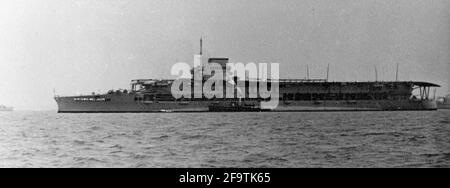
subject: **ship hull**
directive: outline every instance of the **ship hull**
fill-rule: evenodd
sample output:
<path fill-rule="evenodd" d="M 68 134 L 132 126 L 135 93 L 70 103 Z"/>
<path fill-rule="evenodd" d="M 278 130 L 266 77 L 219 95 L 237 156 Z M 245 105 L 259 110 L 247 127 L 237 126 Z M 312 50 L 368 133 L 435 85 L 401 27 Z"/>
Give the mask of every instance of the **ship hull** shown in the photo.
<path fill-rule="evenodd" d="M 63 97 L 55 98 L 58 105 L 58 112 L 61 113 L 151 113 L 184 112 L 252 112 L 268 111 L 277 112 L 287 112 L 291 111 L 296 112 L 332 111 L 397 111 L 401 110 L 406 111 L 413 110 L 417 111 L 424 110 L 437 110 L 437 105 L 435 101 L 431 100 L 420 101 L 408 100 L 372 100 L 350 101 L 279 101 L 279 105 L 274 109 L 239 107 L 234 108 L 228 107 L 232 103 L 237 105 L 238 101 L 230 101 L 220 102 L 208 100 L 202 101 L 155 101 L 139 102 L 134 100 L 132 95 L 111 97 L 110 101 L 97 102 L 87 101 L 77 101 L 73 99 L 76 97 Z M 238 104 L 245 106 L 258 106 L 261 104 L 257 101 L 243 101 Z M 225 106 L 222 108 L 213 107 L 219 105 Z"/>

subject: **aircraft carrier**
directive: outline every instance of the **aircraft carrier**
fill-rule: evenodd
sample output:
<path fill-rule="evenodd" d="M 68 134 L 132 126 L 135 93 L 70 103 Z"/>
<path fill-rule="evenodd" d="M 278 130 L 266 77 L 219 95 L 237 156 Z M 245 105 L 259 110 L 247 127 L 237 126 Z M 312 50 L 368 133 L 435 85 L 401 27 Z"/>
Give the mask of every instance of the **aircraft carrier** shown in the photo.
<path fill-rule="evenodd" d="M 276 112 L 285 111 L 383 111 L 406 110 L 437 110 L 437 104 L 435 99 L 430 97 L 430 88 L 441 86 L 433 83 L 418 81 L 411 81 L 335 82 L 330 82 L 326 79 L 311 79 L 287 79 L 267 80 L 268 85 L 276 81 L 279 86 L 279 103 L 277 107 L 269 109 L 262 107 L 261 103 L 266 100 L 262 98 L 250 98 L 247 92 L 243 97 L 209 99 L 205 97 L 193 98 L 195 97 L 176 99 L 171 92 L 171 87 L 175 80 L 167 79 L 139 79 L 131 81 L 131 88 L 127 90 L 112 90 L 103 94 L 80 95 L 76 96 L 55 96 L 59 113 L 133 113 L 176 112 L 232 112 L 251 111 L 255 112 L 266 111 Z M 226 72 L 226 64 L 230 60 L 227 58 L 209 58 L 207 62 L 221 64 Z M 245 91 L 249 91 L 254 84 L 250 84 L 251 80 L 245 80 Z M 224 81 L 224 88 L 228 83 Z M 200 48 L 200 57 L 203 52 Z"/>
<path fill-rule="evenodd" d="M 241 99 L 175 99 L 170 92 L 171 84 L 174 80 L 133 80 L 132 83 L 133 88 L 139 87 L 141 89 L 111 91 L 105 94 L 98 94 L 78 96 L 56 96 L 55 99 L 58 105 L 58 112 L 63 113 L 121 113 L 130 112 L 134 113 L 145 112 L 200 112 L 223 111 L 376 111 L 399 110 L 437 110 L 436 100 L 429 98 L 427 91 L 418 96 L 412 94 L 412 90 L 419 88 L 426 91 L 431 87 L 438 87 L 433 83 L 408 81 L 400 82 L 322 82 L 303 80 L 280 80 L 280 99 L 278 107 L 268 110 L 260 107 L 261 99 L 249 99 L 245 98 Z"/>

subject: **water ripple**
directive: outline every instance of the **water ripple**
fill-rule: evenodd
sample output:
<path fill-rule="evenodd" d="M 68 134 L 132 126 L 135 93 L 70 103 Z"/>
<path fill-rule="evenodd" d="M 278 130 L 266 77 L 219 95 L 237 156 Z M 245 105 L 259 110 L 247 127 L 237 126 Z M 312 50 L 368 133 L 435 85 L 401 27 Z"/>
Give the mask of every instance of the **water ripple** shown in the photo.
<path fill-rule="evenodd" d="M 311 113 L 236 113 L 140 114 L 59 114 L 52 112 L 26 112 L 0 113 L 0 167 L 134 167 L 138 168 L 155 167 L 203 167 L 207 168 L 226 167 L 450 167 L 450 127 L 449 110 L 429 112 L 351 112 Z"/>

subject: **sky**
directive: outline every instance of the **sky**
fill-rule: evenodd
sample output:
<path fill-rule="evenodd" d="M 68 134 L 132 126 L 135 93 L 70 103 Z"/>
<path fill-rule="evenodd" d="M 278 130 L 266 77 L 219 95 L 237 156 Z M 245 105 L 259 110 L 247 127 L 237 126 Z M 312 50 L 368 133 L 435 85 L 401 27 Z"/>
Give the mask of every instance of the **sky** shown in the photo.
<path fill-rule="evenodd" d="M 400 64 L 399 79 L 404 80 L 426 81 L 439 84 L 438 95 L 450 94 L 450 0 L 301 0 L 126 0 L 1 0 L 0 5 L 0 104 L 13 106 L 20 110 L 56 110 L 57 106 L 53 99 L 54 91 L 59 95 L 88 94 L 92 92 L 105 92 L 111 89 L 128 88 L 131 79 L 148 78 L 170 78 L 170 68 L 177 62 L 192 62 L 199 49 L 199 37 L 204 37 L 204 54 L 209 57 L 229 57 L 232 62 L 280 63 L 280 78 L 305 78 L 307 64 L 312 78 L 326 78 L 326 66 L 330 63 L 330 81 L 371 81 L 375 79 L 374 67 L 378 67 L 378 80 L 394 80 L 396 63 Z"/>

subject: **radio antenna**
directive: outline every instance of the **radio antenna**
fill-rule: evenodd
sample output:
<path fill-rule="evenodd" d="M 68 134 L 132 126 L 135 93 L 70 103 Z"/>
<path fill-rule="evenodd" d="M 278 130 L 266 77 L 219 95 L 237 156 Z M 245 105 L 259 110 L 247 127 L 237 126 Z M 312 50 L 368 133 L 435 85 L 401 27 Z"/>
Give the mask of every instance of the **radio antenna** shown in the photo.
<path fill-rule="evenodd" d="M 330 64 L 328 64 L 327 67 L 327 72 L 326 79 L 328 83 L 329 80 L 329 74 L 330 68 Z"/>
<path fill-rule="evenodd" d="M 202 55 L 203 49 L 202 50 L 203 46 L 203 37 L 201 37 L 200 40 L 200 53 L 198 54 Z"/>
<path fill-rule="evenodd" d="M 377 68 L 378 67 L 374 66 L 375 70 L 375 81 L 378 82 L 378 73 Z"/>
<path fill-rule="evenodd" d="M 309 65 L 307 65 L 307 79 L 309 80 L 310 79 L 309 70 Z"/>
<path fill-rule="evenodd" d="M 399 63 L 397 63 L 396 72 L 396 82 L 400 81 L 399 80 L 398 78 L 399 74 L 398 76 L 399 72 Z"/>

